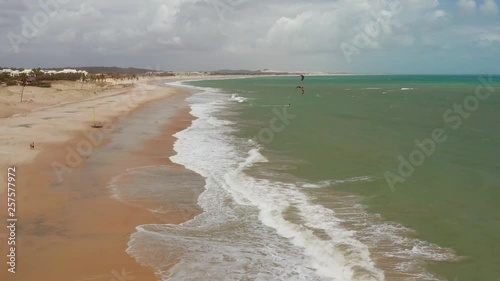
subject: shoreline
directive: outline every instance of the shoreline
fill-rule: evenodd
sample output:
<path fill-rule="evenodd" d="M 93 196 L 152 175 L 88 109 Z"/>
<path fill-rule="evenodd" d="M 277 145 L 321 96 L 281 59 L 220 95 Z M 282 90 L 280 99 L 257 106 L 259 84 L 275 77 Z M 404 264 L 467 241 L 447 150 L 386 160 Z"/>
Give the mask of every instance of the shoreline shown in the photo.
<path fill-rule="evenodd" d="M 20 165 L 34 161 L 35 157 L 49 144 L 62 144 L 82 135 L 86 136 L 92 147 L 99 147 L 102 143 L 103 134 L 113 131 L 113 124 L 120 118 L 128 115 L 147 103 L 170 96 L 179 90 L 173 87 L 155 86 L 147 84 L 151 80 L 147 80 L 129 89 L 116 91 L 112 90 L 101 96 L 77 101 L 37 108 L 27 113 L 21 113 L 5 118 L 0 118 L 0 126 L 6 133 L 0 137 L 0 167 L 4 170 L 10 165 Z M 91 128 L 93 110 L 96 114 L 97 120 L 105 126 L 97 130 Z M 36 149 L 29 151 L 28 144 L 34 140 Z M 0 177 L 0 182 L 5 182 L 7 176 L 2 173 Z M 0 195 L 5 191 L 5 187 L 0 185 Z"/>
<path fill-rule="evenodd" d="M 17 234 L 17 273 L 13 276 L 7 270 L 0 272 L 1 280 L 27 280 L 48 278 L 54 280 L 111 280 L 124 270 L 143 280 L 158 280 L 152 269 L 141 266 L 126 251 L 130 236 L 140 225 L 152 223 L 179 223 L 186 218 L 186 211 L 178 210 L 167 215 L 159 216 L 145 208 L 128 204 L 112 198 L 106 186 L 110 179 L 120 170 L 135 167 L 141 162 L 127 159 L 128 162 L 119 163 L 120 156 L 113 160 L 122 167 L 114 167 L 104 174 L 98 174 L 90 179 L 91 186 L 86 186 L 88 178 L 81 178 L 87 167 L 88 159 L 92 161 L 94 156 L 90 154 L 64 175 L 63 182 L 57 181 L 50 163 L 58 162 L 68 166 L 68 147 L 78 148 L 82 141 L 89 141 L 88 134 L 82 132 L 89 123 L 83 119 L 78 126 L 81 130 L 73 129 L 64 132 L 62 137 L 43 136 L 50 141 L 36 146 L 37 151 L 36 155 L 21 155 L 16 164 L 19 190 L 17 195 L 18 213 L 19 220 Z M 126 117 L 159 100 L 171 100 L 174 96 L 190 94 L 185 91 L 168 86 L 139 85 L 129 90 L 129 94 L 112 96 L 120 101 L 133 98 L 134 105 L 115 107 L 116 111 L 102 114 L 107 119 L 101 135 L 91 148 L 97 150 L 107 146 L 118 131 L 114 125 L 118 124 Z M 169 119 L 159 135 L 141 144 L 141 149 L 136 153 L 131 153 L 134 160 L 142 159 L 143 163 L 160 163 L 169 164 L 170 159 L 152 159 L 159 146 L 147 148 L 152 142 L 161 145 L 169 154 L 173 153 L 174 133 L 187 127 L 193 118 L 186 107 L 175 108 L 175 116 Z M 38 112 L 51 115 L 55 110 L 101 102 L 109 96 L 91 100 L 86 100 L 39 110 L 29 113 L 25 116 L 7 118 L 7 123 L 30 117 Z M 7 252 L 7 242 L 0 238 L 0 252 Z M 139 91 L 154 92 L 154 95 L 137 97 Z M 3 219 L 7 217 L 6 208 L 2 208 L 0 214 Z M 0 199 L 6 202 L 6 193 L 0 190 Z M 31 127 L 39 131 L 44 128 L 41 123 Z M 198 211 L 189 210 L 191 217 Z M 20 143 L 15 143 L 17 150 L 21 149 Z M 180 120 L 184 120 L 181 125 L 173 123 Z M 8 167 L 8 159 L 1 165 Z"/>

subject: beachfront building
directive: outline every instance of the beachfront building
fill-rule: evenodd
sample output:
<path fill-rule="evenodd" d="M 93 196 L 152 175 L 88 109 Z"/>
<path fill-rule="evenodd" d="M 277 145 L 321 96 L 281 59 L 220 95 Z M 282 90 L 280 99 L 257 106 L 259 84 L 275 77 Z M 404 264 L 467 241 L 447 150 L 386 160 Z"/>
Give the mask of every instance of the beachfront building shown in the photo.
<path fill-rule="evenodd" d="M 53 70 L 45 70 L 41 70 L 44 74 L 51 75 L 65 73 L 78 73 L 86 75 L 88 75 L 88 72 L 83 70 L 68 69 L 64 69 L 59 71 Z M 1 68 L 0 73 L 7 73 L 12 77 L 16 77 L 22 74 L 23 73 L 27 74 L 29 76 L 33 73 L 33 69 L 14 70 L 12 69 L 2 69 Z"/>
<path fill-rule="evenodd" d="M 168 76 L 175 76 L 175 74 L 174 72 L 164 71 L 149 71 L 151 72 L 147 72 L 140 75 L 145 76 L 157 76 L 161 77 Z"/>
<path fill-rule="evenodd" d="M 45 73 L 43 74 L 52 75 L 59 73 L 58 72 L 54 70 L 47 70 L 45 71 L 41 70 Z"/>
<path fill-rule="evenodd" d="M 175 75 L 178 76 L 207 76 L 211 74 L 210 72 L 175 72 Z"/>
<path fill-rule="evenodd" d="M 11 76 L 13 75 L 11 73 L 14 71 L 11 69 L 2 69 L 1 68 L 0 73 L 6 73 L 10 75 Z"/>
<path fill-rule="evenodd" d="M 68 69 L 64 69 L 56 73 L 78 73 L 86 75 L 88 75 L 88 72 L 83 70 Z"/>
<path fill-rule="evenodd" d="M 0 73 L 6 73 L 10 75 L 11 77 L 15 77 L 20 75 L 20 71 L 19 70 L 7 69 L 2 69 L 1 71 L 0 69 Z"/>

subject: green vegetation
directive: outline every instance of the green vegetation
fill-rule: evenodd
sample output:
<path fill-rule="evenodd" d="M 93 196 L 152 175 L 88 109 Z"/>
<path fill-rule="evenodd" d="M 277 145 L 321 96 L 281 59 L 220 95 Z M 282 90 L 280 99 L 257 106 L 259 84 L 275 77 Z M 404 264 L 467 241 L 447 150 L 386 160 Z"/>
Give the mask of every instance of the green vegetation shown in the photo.
<path fill-rule="evenodd" d="M 44 88 L 49 88 L 51 87 L 51 83 L 49 82 L 43 81 L 39 81 L 41 82 L 36 82 L 31 84 L 31 86 L 39 87 Z"/>
<path fill-rule="evenodd" d="M 134 81 L 138 80 L 142 77 L 156 76 L 158 77 L 171 76 L 175 76 L 175 74 L 171 72 L 159 72 L 157 71 L 143 72 L 147 70 L 135 69 L 105 68 L 92 68 L 92 71 L 104 70 L 113 70 L 117 72 L 92 73 L 85 75 L 81 73 L 58 73 L 50 74 L 46 73 L 40 68 L 35 68 L 28 74 L 16 76 L 12 76 L 8 73 L 0 73 L 0 84 L 10 86 L 23 86 L 42 87 L 46 88 L 50 87 L 52 81 L 81 81 L 80 89 L 83 89 L 85 83 L 94 83 L 99 87 L 105 87 L 107 79 L 112 79 L 115 81 L 123 81 L 127 80 Z M 23 71 L 23 69 L 10 68 L 14 70 Z"/>

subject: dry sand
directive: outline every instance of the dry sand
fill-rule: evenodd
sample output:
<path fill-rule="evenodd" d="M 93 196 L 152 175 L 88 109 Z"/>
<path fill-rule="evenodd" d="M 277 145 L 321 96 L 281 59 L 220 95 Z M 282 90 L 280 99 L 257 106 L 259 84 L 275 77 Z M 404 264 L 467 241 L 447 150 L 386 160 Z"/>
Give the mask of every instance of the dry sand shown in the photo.
<path fill-rule="evenodd" d="M 83 83 L 68 81 L 54 81 L 50 88 L 43 88 L 26 86 L 24 90 L 22 104 L 20 100 L 23 86 L 0 86 L 0 118 L 4 118 L 19 113 L 26 113 L 34 109 L 43 107 L 71 102 L 79 101 L 90 98 L 104 96 L 102 95 L 110 94 L 110 90 L 117 90 L 126 88 L 130 88 L 135 85 L 132 83 L 124 83 L 108 82 L 103 86 L 93 83 Z"/>
<path fill-rule="evenodd" d="M 101 92 L 97 95 L 83 96 L 75 96 L 74 90 L 68 89 L 61 91 L 56 88 L 50 90 L 38 88 L 34 88 L 26 91 L 31 91 L 35 102 L 27 107 L 26 103 L 12 102 L 13 95 L 0 92 L 0 112 L 22 112 L 31 105 L 30 111 L 13 115 L 6 118 L 0 118 L 0 129 L 2 133 L 0 137 L 0 168 L 5 171 L 7 165 L 19 165 L 33 161 L 36 155 L 48 144 L 63 143 L 73 137 L 75 133 L 84 134 L 89 134 L 96 131 L 90 128 L 93 111 L 95 111 L 98 121 L 109 124 L 115 118 L 129 113 L 145 103 L 153 100 L 167 97 L 176 92 L 171 88 L 161 87 L 148 84 L 146 79 L 133 86 L 114 85 L 113 89 Z M 6 173 L 0 173 L 0 182 L 5 182 Z M 35 142 L 35 150 L 29 150 L 29 142 Z M 5 186 L 0 186 L 0 193 L 5 190 Z M 79 87 L 78 83 L 72 85 Z"/>
<path fill-rule="evenodd" d="M 0 280 L 69 280 L 158 280 L 151 269 L 140 266 L 125 252 L 130 235 L 138 225 L 153 223 L 178 223 L 187 218 L 185 214 L 194 215 L 197 210 L 180 210 L 182 214 L 173 212 L 159 216 L 143 208 L 111 199 L 109 191 L 105 187 L 112 177 L 120 171 L 143 164 L 154 164 L 173 165 L 167 158 L 172 154 L 173 139 L 172 134 L 189 126 L 192 117 L 185 108 L 180 108 L 177 114 L 163 130 L 162 134 L 144 143 L 143 147 L 126 159 L 114 158 L 115 164 L 104 172 L 94 175 L 90 178 L 83 178 L 78 171 L 87 164 L 85 156 L 79 159 L 69 156 L 68 147 L 80 147 L 85 150 L 81 143 L 92 143 L 93 148 L 105 145 L 108 141 L 99 134 L 99 129 L 90 129 L 92 109 L 96 112 L 98 119 L 106 124 L 102 131 L 112 133 L 111 124 L 119 117 L 125 115 L 147 103 L 173 95 L 187 93 L 171 88 L 149 85 L 144 80 L 136 85 L 116 88 L 94 94 L 87 91 L 87 96 L 77 89 L 66 89 L 56 92 L 43 89 L 33 89 L 24 97 L 35 101 L 29 106 L 14 104 L 13 95 L 0 95 L 0 109 L 18 114 L 5 118 L 0 118 L 0 162 L 1 172 L 0 202 L 6 202 L 6 167 L 17 166 L 16 202 L 18 222 L 16 232 L 16 274 L 8 273 L 6 267 L 0 271 Z M 6 229 L 0 230 L 0 261 L 5 264 L 8 245 L 4 238 Z M 63 181 L 59 182 L 54 169 L 54 163 L 63 163 L 59 171 L 65 171 Z M 5 222 L 7 217 L 7 206 L 0 206 L 0 219 Z M 160 145 L 168 150 L 162 158 L 157 156 Z M 30 141 L 35 141 L 35 150 L 29 150 Z"/>

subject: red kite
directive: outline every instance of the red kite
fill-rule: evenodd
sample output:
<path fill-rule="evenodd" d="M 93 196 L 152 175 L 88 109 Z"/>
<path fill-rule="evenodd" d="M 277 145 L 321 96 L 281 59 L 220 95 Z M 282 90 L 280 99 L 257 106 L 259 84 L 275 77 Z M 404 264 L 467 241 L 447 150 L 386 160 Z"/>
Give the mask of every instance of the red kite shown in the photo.
<path fill-rule="evenodd" d="M 305 91 L 304 87 L 299 85 L 300 86 L 298 86 L 294 89 L 301 89 L 303 95 Z"/>

